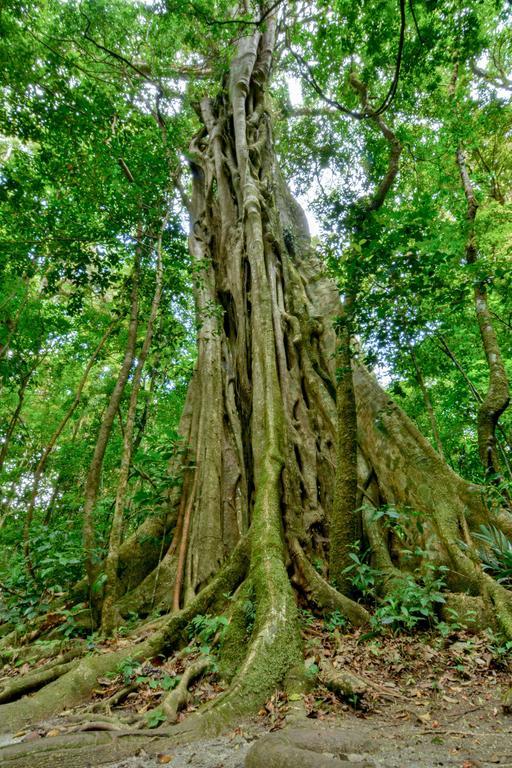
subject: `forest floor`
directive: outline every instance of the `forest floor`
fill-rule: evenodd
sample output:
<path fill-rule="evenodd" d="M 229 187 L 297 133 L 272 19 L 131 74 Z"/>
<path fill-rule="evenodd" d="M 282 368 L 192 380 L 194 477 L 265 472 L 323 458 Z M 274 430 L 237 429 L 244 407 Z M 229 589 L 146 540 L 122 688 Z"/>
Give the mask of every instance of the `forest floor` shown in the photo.
<path fill-rule="evenodd" d="M 367 691 L 345 702 L 322 686 L 314 687 L 304 698 L 306 715 L 300 727 L 342 733 L 348 744 L 345 761 L 383 768 L 446 766 L 473 768 L 480 766 L 512 766 L 512 715 L 503 702 L 503 695 L 512 685 L 512 658 L 490 636 L 459 631 L 444 638 L 431 633 L 365 636 L 360 630 L 346 634 L 338 629 L 328 630 L 321 621 L 307 617 L 304 632 L 306 659 L 313 681 L 318 670 L 326 660 L 336 668 L 357 674 L 367 685 Z M 222 737 L 201 740 L 167 749 L 158 747 L 165 741 L 148 738 L 148 747 L 133 757 L 110 764 L 109 768 L 153 768 L 164 763 L 176 768 L 241 768 L 252 745 L 264 734 L 279 732 L 286 724 L 291 703 L 284 694 L 276 693 L 252 720 L 245 721 Z M 136 713 L 145 715 L 147 727 L 154 724 L 150 715 L 164 694 L 161 688 L 189 662 L 183 656 L 169 660 L 156 660 L 135 669 L 126 664 L 116 677 L 99 679 L 94 701 L 103 712 L 102 703 L 122 688 L 134 687 L 120 706 L 108 713 L 123 720 Z M 19 733 L 2 742 L 34 741 L 65 734 L 71 726 L 75 730 L 81 716 L 92 718 L 90 705 L 24 733 Z M 193 690 L 188 707 L 179 715 L 182 720 L 203 703 L 217 695 L 221 688 L 213 672 L 199 681 Z M 3 670 L 3 675 L 14 675 L 24 671 L 22 667 Z"/>

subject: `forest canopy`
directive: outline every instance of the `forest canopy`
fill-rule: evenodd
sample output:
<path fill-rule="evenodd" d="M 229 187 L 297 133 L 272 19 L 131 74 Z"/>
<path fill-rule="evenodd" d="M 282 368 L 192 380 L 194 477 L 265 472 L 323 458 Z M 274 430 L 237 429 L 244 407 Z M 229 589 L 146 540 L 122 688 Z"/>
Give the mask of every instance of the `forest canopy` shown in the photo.
<path fill-rule="evenodd" d="M 2 728 L 11 731 L 87 701 L 98 679 L 126 661 L 178 654 L 190 638 L 198 638 L 184 686 L 204 674 L 216 675 L 225 688 L 196 718 L 214 730 L 240 712 L 255 711 L 277 687 L 300 700 L 305 682 L 300 617 L 305 610 L 373 631 L 438 630 L 474 623 L 512 641 L 512 420 L 508 409 L 512 356 L 512 12 L 507 1 L 411 0 L 228 2 L 221 0 L 5 0 L 0 11 L 0 657 L 6 665 L 22 659 L 34 664 L 23 683 L 0 689 Z M 155 717 L 174 722 L 184 701 L 170 692 Z"/>

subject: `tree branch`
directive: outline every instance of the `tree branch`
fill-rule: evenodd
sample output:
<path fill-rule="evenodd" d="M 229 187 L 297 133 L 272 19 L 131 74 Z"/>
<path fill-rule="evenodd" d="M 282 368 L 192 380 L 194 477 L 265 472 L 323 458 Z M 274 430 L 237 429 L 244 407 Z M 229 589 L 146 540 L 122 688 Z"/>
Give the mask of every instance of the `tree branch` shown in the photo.
<path fill-rule="evenodd" d="M 322 100 L 330 106 L 347 115 L 359 120 L 373 118 L 383 113 L 389 107 L 393 100 L 398 86 L 400 75 L 405 37 L 406 25 L 405 0 L 399 0 L 400 12 L 400 26 L 398 48 L 393 79 L 386 95 L 379 107 L 374 110 L 364 110 L 360 112 L 348 109 L 338 101 L 327 96 L 315 77 L 311 67 L 300 54 L 295 51 L 289 46 L 290 52 L 303 69 L 307 70 L 307 75 L 303 75 L 308 83 Z"/>

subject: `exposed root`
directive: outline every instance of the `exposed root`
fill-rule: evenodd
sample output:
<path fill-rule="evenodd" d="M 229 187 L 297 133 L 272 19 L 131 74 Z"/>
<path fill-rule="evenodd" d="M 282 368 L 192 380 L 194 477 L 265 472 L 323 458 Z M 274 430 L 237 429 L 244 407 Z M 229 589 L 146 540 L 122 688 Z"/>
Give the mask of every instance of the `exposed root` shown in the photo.
<path fill-rule="evenodd" d="M 70 768 L 88 768 L 92 765 L 101 765 L 129 757 L 141 749 L 149 755 L 154 757 L 161 752 L 170 752 L 176 745 L 201 737 L 200 732 L 191 732 L 190 728 L 181 729 L 179 724 L 174 726 L 172 736 L 167 732 L 145 731 L 108 731 L 80 732 L 7 746 L 1 750 L 2 768 Z"/>
<path fill-rule="evenodd" d="M 503 509 L 491 511 L 489 517 L 490 522 L 496 526 L 508 538 L 512 540 L 512 515 L 508 509 Z"/>
<path fill-rule="evenodd" d="M 370 623 L 370 615 L 363 606 L 338 592 L 319 574 L 308 560 L 299 543 L 296 539 L 290 547 L 292 556 L 304 581 L 304 588 L 315 604 L 324 609 L 333 611 L 338 610 L 355 626 L 363 626 Z"/>
<path fill-rule="evenodd" d="M 244 577 L 247 568 L 248 542 L 245 538 L 237 546 L 231 557 L 214 578 L 186 607 L 163 623 L 161 628 L 140 643 L 132 645 L 112 653 L 86 657 L 64 674 L 22 701 L 5 704 L 0 708 L 0 731 L 5 733 L 18 731 L 25 726 L 56 715 L 65 708 L 72 708 L 87 700 L 96 684 L 98 677 L 114 672 L 122 661 L 128 657 L 136 661 L 141 661 L 159 654 L 162 650 L 177 648 L 184 639 L 184 632 L 189 622 L 198 614 L 207 612 L 211 606 L 225 601 L 225 594 L 233 591 Z"/>
<path fill-rule="evenodd" d="M 368 683 L 358 676 L 346 670 L 339 670 L 334 668 L 331 664 L 324 661 L 321 665 L 319 677 L 319 681 L 334 693 L 342 698 L 349 699 L 353 702 L 360 700 L 369 689 Z"/>
<path fill-rule="evenodd" d="M 254 602 L 254 588 L 251 581 L 248 577 L 241 585 L 233 597 L 229 611 L 228 618 L 229 622 L 223 631 L 220 648 L 219 671 L 222 678 L 230 683 L 243 662 L 252 630 L 253 613 L 255 609 Z"/>
<path fill-rule="evenodd" d="M 19 629 L 17 628 L 2 637 L 0 641 L 0 658 L 3 658 L 11 652 L 13 648 L 29 645 L 35 641 L 44 634 L 64 623 L 65 617 L 59 613 L 51 612 L 34 620 L 32 627 L 29 632 L 26 627 Z"/>
<path fill-rule="evenodd" d="M 506 637 L 512 640 L 512 593 L 485 573 L 483 574 L 482 595 L 483 599 L 491 614 L 495 616 L 496 623 Z"/>
<path fill-rule="evenodd" d="M 6 649 L 0 652 L 0 661 L 4 663 L 25 662 L 32 664 L 40 660 L 53 657 L 54 661 L 51 663 L 62 663 L 62 657 L 61 650 L 69 644 L 59 640 L 40 642 L 34 645 L 30 644 L 25 646 Z M 64 654 L 69 660 L 86 652 L 85 642 L 79 641 L 73 643 Z M 67 657 L 71 652 L 75 655 Z"/>
<path fill-rule="evenodd" d="M 337 669 L 328 661 L 324 659 L 321 664 L 320 671 L 318 678 L 323 685 L 340 697 L 347 700 L 353 705 L 357 705 L 366 693 L 372 692 L 381 698 L 392 700 L 401 699 L 405 698 L 400 693 L 391 691 L 379 685 L 374 681 L 363 675 L 357 675 L 345 669 Z"/>
<path fill-rule="evenodd" d="M 376 745 L 367 739 L 363 744 L 347 737 L 340 728 L 332 729 L 317 725 L 304 724 L 300 727 L 289 727 L 260 738 L 251 748 L 246 758 L 245 768 L 341 768 L 347 765 L 350 760 L 357 761 L 358 768 L 369 768 L 374 766 L 367 753 L 375 751 Z"/>
<path fill-rule="evenodd" d="M 161 705 L 170 723 L 176 723 L 178 719 L 178 711 L 187 704 L 190 695 L 188 689 L 191 682 L 202 674 L 208 667 L 210 663 L 209 659 L 203 658 L 190 665 L 185 671 L 178 685 L 174 690 L 170 692 Z"/>
<path fill-rule="evenodd" d="M 117 705 L 126 699 L 129 694 L 137 689 L 135 683 L 124 687 L 117 691 L 111 696 L 98 702 L 95 702 L 87 709 L 91 712 L 99 712 L 103 711 L 109 713 L 112 707 Z"/>
<path fill-rule="evenodd" d="M 79 662 L 77 660 L 59 664 L 51 664 L 40 669 L 37 669 L 26 675 L 13 678 L 10 681 L 3 684 L 0 689 L 0 704 L 14 701 L 24 695 L 35 691 L 65 674 L 71 671 Z"/>
<path fill-rule="evenodd" d="M 20 730 L 28 725 L 59 714 L 65 708 L 72 708 L 87 700 L 96 684 L 98 678 L 114 671 L 124 659 L 130 656 L 141 660 L 160 651 L 160 648 L 150 641 L 146 642 L 134 648 L 126 648 L 121 651 L 84 658 L 72 667 L 68 672 L 39 690 L 32 697 L 26 697 L 22 701 L 5 704 L 0 708 L 0 732 L 6 733 Z"/>

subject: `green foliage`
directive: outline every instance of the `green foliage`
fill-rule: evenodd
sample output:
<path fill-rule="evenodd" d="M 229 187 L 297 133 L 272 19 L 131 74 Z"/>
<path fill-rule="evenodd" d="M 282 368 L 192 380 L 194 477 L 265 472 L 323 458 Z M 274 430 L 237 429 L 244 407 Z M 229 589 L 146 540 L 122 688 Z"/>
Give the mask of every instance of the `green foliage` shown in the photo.
<path fill-rule="evenodd" d="M 179 684 L 181 677 L 177 676 L 165 675 L 161 678 L 156 678 L 143 674 L 138 674 L 135 679 L 135 683 L 140 684 L 147 684 L 151 690 L 161 690 L 168 692 L 174 689 Z"/>
<path fill-rule="evenodd" d="M 209 654 L 211 649 L 210 644 L 218 633 L 220 639 L 222 639 L 222 635 L 229 622 L 226 616 L 221 615 L 213 616 L 209 614 L 205 615 L 200 614 L 194 617 L 188 626 L 188 634 L 190 640 L 196 640 L 200 645 L 200 652 L 207 655 Z"/>
<path fill-rule="evenodd" d="M 512 582 L 512 543 L 508 537 L 500 530 L 494 526 L 490 525 L 481 525 L 478 532 L 472 534 L 473 537 L 486 546 L 479 548 L 479 555 L 485 569 L 489 571 L 499 582 L 508 584 Z"/>
<path fill-rule="evenodd" d="M 140 667 L 140 662 L 133 660 L 130 656 L 121 661 L 117 668 L 116 673 L 121 675 L 125 684 L 129 683 L 135 675 Z"/>
<path fill-rule="evenodd" d="M 403 542 L 407 539 L 408 533 L 408 527 L 413 523 L 415 528 L 418 533 L 422 533 L 424 528 L 421 517 L 421 513 L 416 510 L 408 508 L 402 508 L 398 510 L 392 505 L 384 505 L 371 511 L 371 522 L 380 522 L 383 526 L 394 534 L 399 540 Z"/>
<path fill-rule="evenodd" d="M 496 633 L 490 629 L 487 629 L 487 635 L 489 639 L 489 648 L 497 664 L 506 668 L 509 666 L 512 660 L 512 640 L 503 636 L 502 634 Z"/>
<path fill-rule="evenodd" d="M 252 599 L 248 599 L 243 602 L 243 608 L 245 616 L 245 623 L 247 635 L 251 635 L 256 617 L 256 603 Z"/>
<path fill-rule="evenodd" d="M 162 709 L 156 708 L 146 713 L 145 717 L 148 728 L 156 728 L 167 720 L 166 716 Z"/>
<path fill-rule="evenodd" d="M 347 627 L 348 623 L 347 619 L 343 616 L 339 610 L 336 610 L 333 612 L 324 619 L 324 626 L 329 632 L 333 632 L 337 629 L 343 630 Z"/>
<path fill-rule="evenodd" d="M 306 627 L 312 626 L 315 622 L 315 618 L 312 612 L 308 609 L 304 608 L 299 608 L 299 620 L 301 624 Z"/>
<path fill-rule="evenodd" d="M 472 626 L 475 622 L 477 615 L 475 611 L 467 611 L 465 615 L 465 623 L 461 622 L 458 612 L 453 608 L 445 606 L 443 613 L 447 615 L 447 621 L 442 621 L 436 620 L 435 627 L 436 631 L 444 638 L 457 633 L 462 630 L 466 630 Z"/>
<path fill-rule="evenodd" d="M 396 632 L 409 631 L 422 626 L 435 626 L 438 622 L 437 612 L 440 605 L 445 603 L 443 592 L 446 585 L 442 574 L 430 567 L 422 577 L 419 573 L 415 579 L 412 575 L 407 577 L 388 594 L 383 599 L 372 617 L 372 625 L 376 629 L 388 628 Z"/>
<path fill-rule="evenodd" d="M 315 661 L 306 662 L 305 668 L 305 672 L 306 678 L 312 679 L 316 678 L 319 671 L 319 668 Z"/>
<path fill-rule="evenodd" d="M 18 622 L 33 621 L 37 616 L 48 612 L 53 597 L 64 592 L 81 575 L 82 559 L 80 532 L 61 519 L 50 531 L 39 525 L 34 526 L 33 541 L 33 558 L 40 580 L 35 584 L 27 573 L 25 561 L 19 546 L 19 528 L 15 521 L 9 521 L 2 532 L 4 546 L 11 547 L 10 554 L 6 551 L 0 563 L 0 581 L 3 586 L 3 590 L 0 596 L 0 619 L 9 622 Z M 72 615 L 70 612 L 65 634 L 71 634 Z"/>
<path fill-rule="evenodd" d="M 353 587 L 365 598 L 375 599 L 377 593 L 377 589 L 381 572 L 370 565 L 368 561 L 371 555 L 370 549 L 360 553 L 360 542 L 355 542 L 349 556 L 353 563 L 344 569 L 344 572 L 350 576 Z"/>

